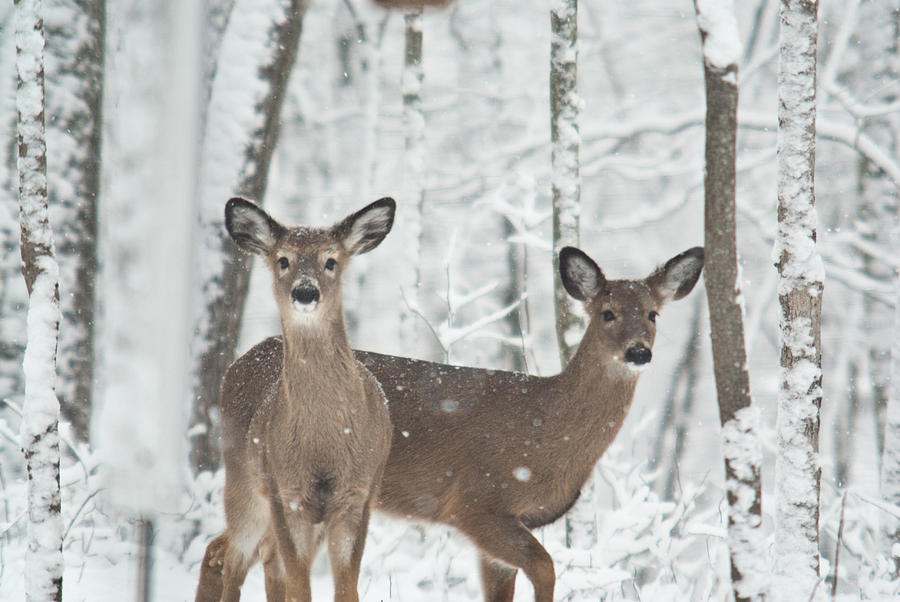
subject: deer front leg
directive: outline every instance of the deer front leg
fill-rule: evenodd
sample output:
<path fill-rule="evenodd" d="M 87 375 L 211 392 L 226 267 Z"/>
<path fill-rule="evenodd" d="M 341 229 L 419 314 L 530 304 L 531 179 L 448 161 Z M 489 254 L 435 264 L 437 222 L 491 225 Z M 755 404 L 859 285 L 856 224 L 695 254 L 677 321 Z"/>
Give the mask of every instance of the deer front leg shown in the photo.
<path fill-rule="evenodd" d="M 368 526 L 370 509 L 369 503 L 360 506 L 356 506 L 334 519 L 329 527 L 328 536 L 328 551 L 331 564 L 335 591 L 334 596 L 335 602 L 358 602 L 358 581 L 362 557 Z"/>
<path fill-rule="evenodd" d="M 222 590 L 222 577 L 227 539 L 225 534 L 220 534 L 209 543 L 200 566 L 200 574 L 195 602 L 219 602 Z"/>
<path fill-rule="evenodd" d="M 514 592 L 517 569 L 505 565 L 481 552 L 479 556 L 482 586 L 485 600 L 489 602 L 512 602 L 514 598 Z"/>
<path fill-rule="evenodd" d="M 552 558 L 524 525 L 517 518 L 506 516 L 484 515 L 468 517 L 457 525 L 479 548 L 482 554 L 493 558 L 508 566 L 522 569 L 533 585 L 535 596 L 535 602 L 552 602 L 555 583 L 555 573 Z M 513 589 L 511 584 L 507 589 L 493 580 L 492 584 L 501 586 L 495 595 L 486 589 L 485 594 L 486 602 L 508 602 L 512 593 Z M 490 595 L 497 596 L 491 599 Z"/>
<path fill-rule="evenodd" d="M 266 598 L 267 602 L 285 602 L 285 570 L 278 549 L 277 539 L 274 530 L 270 530 L 260 543 L 259 548 L 259 555 L 263 565 L 264 571 Z"/>

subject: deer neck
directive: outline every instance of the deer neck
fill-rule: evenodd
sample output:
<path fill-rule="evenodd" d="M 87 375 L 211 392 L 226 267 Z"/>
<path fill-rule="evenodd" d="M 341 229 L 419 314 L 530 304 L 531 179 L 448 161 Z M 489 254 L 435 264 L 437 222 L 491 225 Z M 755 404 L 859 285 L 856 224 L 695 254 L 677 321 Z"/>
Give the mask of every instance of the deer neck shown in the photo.
<path fill-rule="evenodd" d="M 619 359 L 613 358 L 601 344 L 598 329 L 590 324 L 577 351 L 563 371 L 556 377 L 558 402 L 554 405 L 567 415 L 569 424 L 573 425 L 573 437 L 578 436 L 586 449 L 599 448 L 598 457 L 604 451 L 620 428 L 632 401 L 639 373 L 629 368 Z"/>
<path fill-rule="evenodd" d="M 282 371 L 285 390 L 289 397 L 294 397 L 293 393 L 310 389 L 310 383 L 326 382 L 330 385 L 341 382 L 346 382 L 348 373 L 355 363 L 347 336 L 343 318 L 336 320 L 325 320 L 320 324 L 287 324 L 283 322 L 283 362 Z"/>

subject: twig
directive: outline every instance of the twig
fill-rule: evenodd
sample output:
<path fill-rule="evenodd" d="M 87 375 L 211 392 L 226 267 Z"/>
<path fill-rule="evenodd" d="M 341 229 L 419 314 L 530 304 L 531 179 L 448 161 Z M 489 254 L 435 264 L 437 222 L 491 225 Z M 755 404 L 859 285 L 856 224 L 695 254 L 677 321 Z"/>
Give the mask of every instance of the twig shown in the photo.
<path fill-rule="evenodd" d="M 78 518 L 81 512 L 90 500 L 102 490 L 96 490 L 86 497 L 78 509 L 64 532 L 62 540 L 64 544 L 71 529 Z"/>
<path fill-rule="evenodd" d="M 428 319 L 417 308 L 412 306 L 406 297 L 402 287 L 400 289 L 401 297 L 408 310 L 421 319 L 426 325 L 438 344 L 440 346 L 445 357 L 445 361 L 449 361 L 449 350 L 444 345 L 439 335 Z"/>
<path fill-rule="evenodd" d="M 845 491 L 842 498 L 841 510 L 835 550 L 834 564 L 833 579 L 831 595 L 832 600 L 836 599 L 836 594 L 838 583 L 838 577 L 839 555 L 845 519 L 845 510 L 847 498 L 847 492 Z"/>

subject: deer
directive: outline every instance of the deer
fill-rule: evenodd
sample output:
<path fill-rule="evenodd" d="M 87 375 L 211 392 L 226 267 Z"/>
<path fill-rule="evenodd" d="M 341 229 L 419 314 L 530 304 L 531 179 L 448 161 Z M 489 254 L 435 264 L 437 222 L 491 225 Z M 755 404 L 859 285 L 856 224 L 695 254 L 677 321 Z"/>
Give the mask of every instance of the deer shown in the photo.
<path fill-rule="evenodd" d="M 282 336 L 264 339 L 231 364 L 221 386 L 222 447 L 225 470 L 225 532 L 211 543 L 208 551 L 219 559 L 221 574 L 212 585 L 202 579 L 196 599 L 237 602 L 247 571 L 259 556 L 267 563 L 278 562 L 278 579 L 266 578 L 267 598 L 305 602 L 311 601 L 310 566 L 318 548 L 325 539 L 334 582 L 334 601 L 358 602 L 357 584 L 370 513 L 389 452 L 392 430 L 383 390 L 371 373 L 355 358 L 347 337 L 342 305 L 341 275 L 352 256 L 365 253 L 379 245 L 392 228 L 396 204 L 390 197 L 379 199 L 329 228 L 285 227 L 253 202 L 235 196 L 225 206 L 225 227 L 240 250 L 262 256 L 272 275 L 274 296 L 281 316 Z"/>
<path fill-rule="evenodd" d="M 535 602 L 552 602 L 555 583 L 553 559 L 530 531 L 558 520 L 575 504 L 594 467 L 620 430 L 631 405 L 639 375 L 651 360 L 658 313 L 670 301 L 682 299 L 694 288 L 703 268 L 703 249 L 696 246 L 672 258 L 643 279 L 608 280 L 594 260 L 578 248 L 566 247 L 559 254 L 560 276 L 567 293 L 583 303 L 589 322 L 576 354 L 560 373 L 546 377 L 514 372 L 450 365 L 356 350 L 356 356 L 379 381 L 388 396 L 393 432 L 390 453 L 374 507 L 376 511 L 401 519 L 447 525 L 464 534 L 478 549 L 482 585 L 485 602 L 512 602 L 518 569 L 523 571 L 533 586 Z M 279 579 L 277 562 L 264 563 L 267 579 Z M 213 572 L 217 561 L 208 554 L 201 571 Z"/>

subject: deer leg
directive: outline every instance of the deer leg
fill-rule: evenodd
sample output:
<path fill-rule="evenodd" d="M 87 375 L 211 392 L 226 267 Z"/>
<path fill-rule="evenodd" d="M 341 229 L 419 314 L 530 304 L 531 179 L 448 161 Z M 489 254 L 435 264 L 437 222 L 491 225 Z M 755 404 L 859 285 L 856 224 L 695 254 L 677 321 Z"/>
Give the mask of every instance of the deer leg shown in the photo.
<path fill-rule="evenodd" d="M 328 530 L 328 551 L 331 564 L 334 584 L 334 602 L 358 602 L 358 583 L 361 561 L 366 538 L 369 519 L 369 504 L 365 503 L 361 509 L 357 506 L 334 520 Z"/>
<path fill-rule="evenodd" d="M 457 525 L 479 548 L 483 554 L 511 567 L 522 569 L 533 585 L 536 602 L 552 602 L 555 583 L 555 574 L 552 558 L 524 525 L 517 518 L 506 516 L 482 515 L 468 518 Z M 509 599 L 500 597 L 490 599 L 486 590 L 486 601 L 491 602 Z"/>
<path fill-rule="evenodd" d="M 514 592 L 517 569 L 505 565 L 482 553 L 480 559 L 481 578 L 485 601 L 491 602 L 512 602 L 514 598 Z"/>
<path fill-rule="evenodd" d="M 222 578 L 227 540 L 225 534 L 221 534 L 210 542 L 206 549 L 200 568 L 200 574 L 195 602 L 219 602 L 222 591 Z"/>
<path fill-rule="evenodd" d="M 285 570 L 278 550 L 278 546 L 276 536 L 272 529 L 260 543 L 259 548 L 259 555 L 263 565 L 264 570 L 266 598 L 267 602 L 285 602 Z"/>
<path fill-rule="evenodd" d="M 233 544 L 233 538 L 227 533 L 220 537 L 225 538 L 226 547 L 223 565 L 221 602 L 239 602 L 241 594 L 241 588 L 245 580 L 248 571 L 257 558 L 255 551 L 255 543 L 250 551 L 242 550 Z"/>

